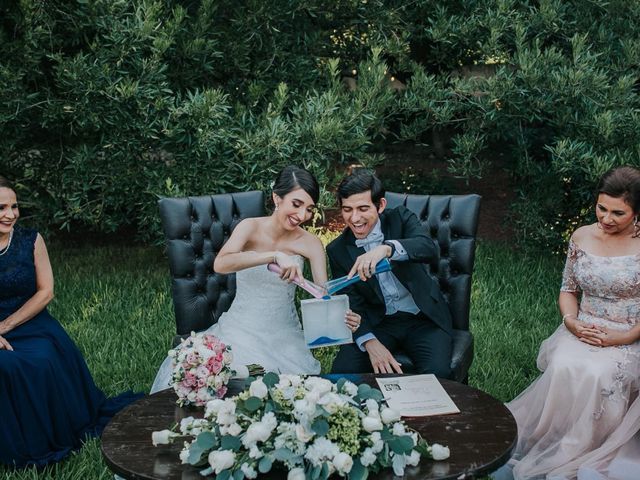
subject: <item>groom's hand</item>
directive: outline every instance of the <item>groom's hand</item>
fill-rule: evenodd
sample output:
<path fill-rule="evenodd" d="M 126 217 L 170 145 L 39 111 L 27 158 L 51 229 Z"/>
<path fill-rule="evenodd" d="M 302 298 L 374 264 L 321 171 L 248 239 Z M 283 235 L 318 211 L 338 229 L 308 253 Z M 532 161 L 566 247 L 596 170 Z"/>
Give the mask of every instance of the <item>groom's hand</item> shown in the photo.
<path fill-rule="evenodd" d="M 378 340 L 374 338 L 365 342 L 364 347 L 369 355 L 370 360 L 373 367 L 374 373 L 397 373 L 402 374 L 401 364 L 397 362 L 389 350 Z"/>
<path fill-rule="evenodd" d="M 365 281 L 374 274 L 376 266 L 382 259 L 390 257 L 392 253 L 391 247 L 383 244 L 376 247 L 364 254 L 359 256 L 356 260 L 348 275 L 348 278 L 352 278 L 356 273 L 360 278 L 361 280 Z"/>

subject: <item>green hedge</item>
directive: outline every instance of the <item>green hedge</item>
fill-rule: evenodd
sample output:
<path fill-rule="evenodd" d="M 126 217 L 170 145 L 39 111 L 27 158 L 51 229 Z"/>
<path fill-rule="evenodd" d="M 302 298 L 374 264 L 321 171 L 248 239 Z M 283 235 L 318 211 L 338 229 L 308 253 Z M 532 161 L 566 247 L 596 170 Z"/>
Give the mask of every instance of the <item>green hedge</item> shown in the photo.
<path fill-rule="evenodd" d="M 357 161 L 372 165 L 384 161 L 384 144 L 393 141 L 425 142 L 447 158 L 452 173 L 465 177 L 486 175 L 495 156 L 502 154 L 519 187 L 520 200 L 514 211 L 520 237 L 544 246 L 558 246 L 575 223 L 589 219 L 590 191 L 597 177 L 610 166 L 626 163 L 640 165 L 638 99 L 640 4 L 623 0 L 601 1 L 418 0 L 413 2 L 382 0 L 299 1 L 157 0 L 99 0 L 53 1 L 25 0 L 0 7 L 0 146 L 1 172 L 19 180 L 22 203 L 40 226 L 112 232 L 130 226 L 147 239 L 157 234 L 156 197 L 166 195 L 198 194 L 267 187 L 274 171 L 291 162 L 306 164 L 329 186 L 342 166 Z M 355 89 L 346 89 L 340 77 L 355 76 Z"/>

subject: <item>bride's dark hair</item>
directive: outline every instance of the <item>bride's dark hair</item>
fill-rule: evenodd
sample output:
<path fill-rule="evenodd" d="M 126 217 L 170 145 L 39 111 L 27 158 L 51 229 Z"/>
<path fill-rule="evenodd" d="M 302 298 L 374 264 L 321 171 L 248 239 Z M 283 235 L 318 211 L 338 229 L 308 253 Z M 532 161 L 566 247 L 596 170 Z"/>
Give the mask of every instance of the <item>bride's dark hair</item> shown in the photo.
<path fill-rule="evenodd" d="M 281 170 L 276 177 L 272 191 L 280 197 L 283 197 L 294 190 L 300 188 L 306 192 L 312 199 L 314 203 L 318 202 L 320 194 L 320 189 L 317 181 L 313 175 L 306 169 L 293 165 L 289 165 Z"/>

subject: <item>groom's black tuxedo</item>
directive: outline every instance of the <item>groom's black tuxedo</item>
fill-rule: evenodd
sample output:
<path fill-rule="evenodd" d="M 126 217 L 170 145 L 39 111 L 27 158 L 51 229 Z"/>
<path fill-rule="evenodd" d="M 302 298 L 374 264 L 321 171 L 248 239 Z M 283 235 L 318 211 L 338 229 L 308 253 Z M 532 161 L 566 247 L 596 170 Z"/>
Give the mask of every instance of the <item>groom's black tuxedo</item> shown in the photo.
<path fill-rule="evenodd" d="M 394 315 L 387 316 L 384 298 L 376 275 L 364 282 L 357 282 L 343 291 L 348 295 L 351 309 L 362 316 L 362 323 L 354 335 L 355 339 L 372 332 L 390 351 L 399 346 L 404 348 L 422 373 L 426 373 L 435 355 L 447 355 L 447 359 L 441 358 L 434 359 L 443 367 L 438 367 L 435 372 L 447 377 L 450 358 L 452 331 L 452 321 L 449 309 L 436 280 L 428 272 L 428 262 L 434 258 L 438 247 L 428 235 L 415 214 L 403 206 L 387 209 L 380 215 L 381 229 L 385 240 L 397 240 L 407 252 L 407 261 L 392 261 L 392 273 L 409 292 L 421 313 L 415 316 L 417 323 L 394 320 Z M 355 245 L 355 236 L 348 227 L 341 235 L 328 245 L 327 250 L 333 278 L 348 274 L 357 257 L 365 253 L 365 249 Z M 354 365 L 341 365 L 341 363 L 354 363 L 360 349 L 352 344 L 343 346 L 334 366 L 334 371 L 353 371 Z M 435 335 L 427 334 L 432 339 L 418 338 L 422 329 L 421 322 L 427 322 L 429 328 L 438 330 Z M 385 341 L 389 332 L 393 338 Z M 437 344 L 424 346 L 424 342 Z M 414 336 L 417 324 L 419 332 Z M 421 344 L 413 349 L 414 344 Z"/>

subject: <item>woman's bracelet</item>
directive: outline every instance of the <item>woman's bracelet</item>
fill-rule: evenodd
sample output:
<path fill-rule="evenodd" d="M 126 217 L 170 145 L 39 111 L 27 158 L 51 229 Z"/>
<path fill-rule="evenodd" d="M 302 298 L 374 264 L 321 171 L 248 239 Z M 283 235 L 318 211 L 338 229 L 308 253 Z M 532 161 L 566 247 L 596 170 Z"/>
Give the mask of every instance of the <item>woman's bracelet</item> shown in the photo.
<path fill-rule="evenodd" d="M 577 315 L 573 313 L 567 313 L 563 315 L 562 318 L 563 322 L 567 318 L 571 316 L 576 317 L 577 319 Z"/>
<path fill-rule="evenodd" d="M 272 263 L 276 263 L 277 265 L 277 256 L 278 252 L 276 250 L 273 255 Z"/>

